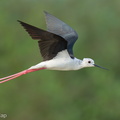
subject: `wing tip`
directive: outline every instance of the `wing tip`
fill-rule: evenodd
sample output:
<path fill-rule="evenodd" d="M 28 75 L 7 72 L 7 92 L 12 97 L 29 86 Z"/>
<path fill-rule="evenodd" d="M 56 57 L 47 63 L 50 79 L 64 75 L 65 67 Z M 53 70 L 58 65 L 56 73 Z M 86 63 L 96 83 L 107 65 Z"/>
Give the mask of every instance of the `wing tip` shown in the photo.
<path fill-rule="evenodd" d="M 24 24 L 27 24 L 19 20 L 16 20 L 23 26 L 24 26 Z"/>
<path fill-rule="evenodd" d="M 49 17 L 52 16 L 52 17 L 54 16 L 46 11 L 43 11 L 45 15 L 46 20 L 48 16 Z"/>
<path fill-rule="evenodd" d="M 17 22 L 22 23 L 24 23 L 22 21 L 18 20 L 17 21 Z"/>
<path fill-rule="evenodd" d="M 45 10 L 43 11 L 45 15 L 51 15 L 46 11 Z"/>
<path fill-rule="evenodd" d="M 44 12 L 43 10 L 44 14 L 48 14 L 48 12 L 44 10 Z"/>

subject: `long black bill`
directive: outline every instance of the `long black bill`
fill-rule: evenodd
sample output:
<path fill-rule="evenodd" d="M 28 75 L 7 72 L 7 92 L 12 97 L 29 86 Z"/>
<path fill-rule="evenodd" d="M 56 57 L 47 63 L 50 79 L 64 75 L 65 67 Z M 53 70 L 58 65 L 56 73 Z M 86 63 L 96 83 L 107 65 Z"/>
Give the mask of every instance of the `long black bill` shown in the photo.
<path fill-rule="evenodd" d="M 107 70 L 109 69 L 102 67 L 95 64 L 93 65 L 96 67 L 97 67 Z"/>

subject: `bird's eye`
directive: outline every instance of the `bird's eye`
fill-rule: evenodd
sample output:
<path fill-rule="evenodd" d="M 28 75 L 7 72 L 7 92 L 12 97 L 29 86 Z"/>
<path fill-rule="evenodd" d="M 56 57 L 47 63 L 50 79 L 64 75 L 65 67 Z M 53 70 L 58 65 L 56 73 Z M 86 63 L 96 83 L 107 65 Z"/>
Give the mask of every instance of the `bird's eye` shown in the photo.
<path fill-rule="evenodd" d="M 91 63 L 91 61 L 88 61 L 88 63 Z"/>

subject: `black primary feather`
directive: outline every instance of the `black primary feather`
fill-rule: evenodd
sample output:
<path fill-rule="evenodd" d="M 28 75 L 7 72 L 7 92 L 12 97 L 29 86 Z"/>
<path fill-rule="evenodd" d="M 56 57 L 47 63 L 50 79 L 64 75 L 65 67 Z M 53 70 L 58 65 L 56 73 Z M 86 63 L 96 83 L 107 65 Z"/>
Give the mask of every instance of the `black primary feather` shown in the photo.
<path fill-rule="evenodd" d="M 57 53 L 63 50 L 67 49 L 67 41 L 66 41 L 61 37 L 57 35 L 41 29 L 28 24 L 21 21 L 19 21 L 20 23 L 26 30 L 32 38 L 33 39 L 39 40 L 38 42 L 40 50 L 42 56 L 44 61 L 49 60 L 53 58 L 57 55 Z"/>

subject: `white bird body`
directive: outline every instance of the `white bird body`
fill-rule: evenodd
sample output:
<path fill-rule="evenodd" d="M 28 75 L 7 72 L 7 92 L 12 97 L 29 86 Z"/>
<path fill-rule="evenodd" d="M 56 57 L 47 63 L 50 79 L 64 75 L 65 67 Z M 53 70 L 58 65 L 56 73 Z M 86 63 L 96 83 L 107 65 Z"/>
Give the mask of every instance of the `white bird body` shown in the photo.
<path fill-rule="evenodd" d="M 30 69 L 36 69 L 43 68 L 43 67 L 50 70 L 60 70 L 64 71 L 73 70 L 77 70 L 82 68 L 81 64 L 82 62 L 82 60 L 76 58 L 72 59 L 71 58 L 68 53 L 67 50 L 66 50 L 59 52 L 57 56 L 51 60 L 45 61 L 42 62 L 36 65 L 29 68 Z"/>

